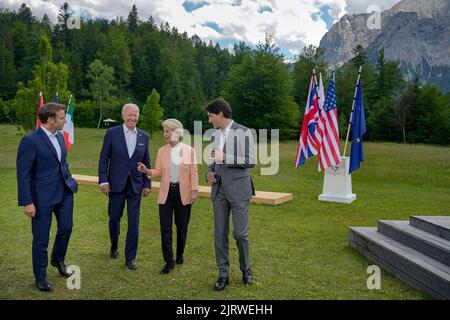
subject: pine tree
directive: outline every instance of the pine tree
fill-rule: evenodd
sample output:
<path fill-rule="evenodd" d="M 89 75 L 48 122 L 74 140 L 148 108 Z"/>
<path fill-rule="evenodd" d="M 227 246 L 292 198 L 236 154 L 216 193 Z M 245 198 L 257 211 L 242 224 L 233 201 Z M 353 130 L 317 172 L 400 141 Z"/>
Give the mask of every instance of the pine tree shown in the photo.
<path fill-rule="evenodd" d="M 35 18 L 34 18 L 31 10 L 30 7 L 23 3 L 20 7 L 18 11 L 18 15 L 21 21 L 22 21 L 29 29 L 34 22 L 35 22 Z"/>
<path fill-rule="evenodd" d="M 137 8 L 135 4 L 133 4 L 132 9 L 129 14 L 128 17 L 127 22 L 129 30 L 133 33 L 135 33 L 137 32 L 139 19 L 138 18 L 138 13 Z"/>
<path fill-rule="evenodd" d="M 154 89 L 153 89 L 145 104 L 143 106 L 142 110 L 142 114 L 139 121 L 141 128 L 151 134 L 161 129 L 161 125 L 163 120 L 164 114 L 164 109 L 159 105 L 160 100 L 160 96 L 158 92 Z"/>

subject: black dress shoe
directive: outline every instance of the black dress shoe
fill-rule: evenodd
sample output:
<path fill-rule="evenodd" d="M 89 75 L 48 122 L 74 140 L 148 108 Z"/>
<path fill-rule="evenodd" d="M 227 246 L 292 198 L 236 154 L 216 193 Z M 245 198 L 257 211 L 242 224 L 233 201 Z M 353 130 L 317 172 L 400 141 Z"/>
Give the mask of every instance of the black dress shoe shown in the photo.
<path fill-rule="evenodd" d="M 119 257 L 119 251 L 117 250 L 111 250 L 110 253 L 110 257 L 113 259 L 118 259 Z"/>
<path fill-rule="evenodd" d="M 178 265 L 182 265 L 184 263 L 184 259 L 182 254 L 181 256 L 176 258 L 176 264 Z"/>
<path fill-rule="evenodd" d="M 252 274 L 250 269 L 246 270 L 244 270 L 243 273 L 243 283 L 246 285 L 251 285 L 252 283 Z"/>
<path fill-rule="evenodd" d="M 227 277 L 219 277 L 216 282 L 215 285 L 215 289 L 216 291 L 220 291 L 224 290 L 224 289 L 229 282 L 229 278 Z"/>
<path fill-rule="evenodd" d="M 42 279 L 40 280 L 36 280 L 36 287 L 41 291 L 48 292 L 52 292 L 54 290 L 52 285 L 50 285 L 47 281 L 47 279 Z"/>
<path fill-rule="evenodd" d="M 64 263 L 65 262 L 59 262 L 51 261 L 51 265 L 57 268 L 60 274 L 61 275 L 65 277 L 69 277 L 73 274 L 73 270 L 72 272 L 69 272 L 67 268 Z"/>
<path fill-rule="evenodd" d="M 162 275 L 170 273 L 170 270 L 174 269 L 174 264 L 173 262 L 171 263 L 166 263 L 166 264 L 160 272 L 161 276 Z"/>
<path fill-rule="evenodd" d="M 135 261 L 136 260 L 126 260 L 125 265 L 126 265 L 128 269 L 132 270 L 136 270 L 137 269 L 137 265 Z"/>

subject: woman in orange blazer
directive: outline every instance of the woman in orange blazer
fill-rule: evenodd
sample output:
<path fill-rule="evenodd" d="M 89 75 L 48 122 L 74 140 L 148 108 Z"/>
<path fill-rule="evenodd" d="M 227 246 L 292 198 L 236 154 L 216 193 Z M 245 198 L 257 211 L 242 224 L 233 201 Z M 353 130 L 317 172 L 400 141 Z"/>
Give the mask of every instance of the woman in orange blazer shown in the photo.
<path fill-rule="evenodd" d="M 168 119 L 163 122 L 163 135 L 167 144 L 160 148 L 157 153 L 155 169 L 150 169 L 140 162 L 138 165 L 138 170 L 146 174 L 150 178 L 161 178 L 160 187 L 157 199 L 159 206 L 160 225 L 161 231 L 162 248 L 165 265 L 159 274 L 168 274 L 174 267 L 173 251 L 172 246 L 172 227 L 173 215 L 175 218 L 175 223 L 177 231 L 177 240 L 176 263 L 179 265 L 183 264 L 184 260 L 183 256 L 185 245 L 192 204 L 196 201 L 198 188 L 198 174 L 195 151 L 192 147 L 181 142 L 183 139 L 183 126 L 177 119 Z"/>

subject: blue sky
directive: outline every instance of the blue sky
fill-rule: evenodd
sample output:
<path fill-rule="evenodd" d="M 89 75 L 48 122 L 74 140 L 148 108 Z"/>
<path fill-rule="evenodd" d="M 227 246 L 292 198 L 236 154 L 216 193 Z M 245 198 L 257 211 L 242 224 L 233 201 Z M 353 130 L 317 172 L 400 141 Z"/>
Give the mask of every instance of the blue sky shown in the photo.
<path fill-rule="evenodd" d="M 365 12 L 370 5 L 378 5 L 382 11 L 389 8 L 400 0 L 223 0 L 110 0 L 68 0 L 69 4 L 82 16 L 100 17 L 110 19 L 122 16 L 127 17 L 133 3 L 137 6 L 140 19 L 147 20 L 151 15 L 157 23 L 166 22 L 191 36 L 196 34 L 206 42 L 212 41 L 217 42 L 223 47 L 231 49 L 236 42 L 244 41 L 249 45 L 254 46 L 265 40 L 266 35 L 270 35 L 287 59 L 291 59 L 302 50 L 305 45 L 312 44 L 318 46 L 323 35 L 330 29 L 332 25 L 346 13 L 358 13 Z M 26 3 L 37 17 L 42 17 L 45 12 L 52 21 L 56 21 L 59 7 L 64 1 L 44 0 L 0 0 L 0 8 L 18 9 L 22 3 Z"/>

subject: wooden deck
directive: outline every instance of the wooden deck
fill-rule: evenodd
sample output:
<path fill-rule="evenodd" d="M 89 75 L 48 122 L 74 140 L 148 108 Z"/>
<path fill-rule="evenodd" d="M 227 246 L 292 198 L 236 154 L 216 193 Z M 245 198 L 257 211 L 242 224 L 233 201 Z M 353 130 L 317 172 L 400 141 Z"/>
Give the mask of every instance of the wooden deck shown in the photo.
<path fill-rule="evenodd" d="M 292 193 L 283 193 L 260 191 L 256 191 L 256 195 L 251 199 L 251 203 L 259 204 L 263 204 L 275 206 L 291 201 L 292 201 L 293 197 Z M 98 186 L 98 177 L 96 176 L 81 175 L 73 174 L 73 178 L 81 185 Z M 199 197 L 210 197 L 211 191 L 211 186 L 199 186 L 199 191 L 198 193 Z M 160 183 L 152 180 L 152 192 L 156 192 L 159 191 Z"/>

